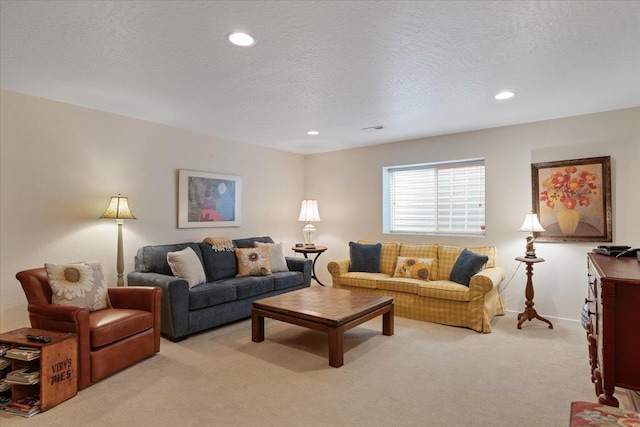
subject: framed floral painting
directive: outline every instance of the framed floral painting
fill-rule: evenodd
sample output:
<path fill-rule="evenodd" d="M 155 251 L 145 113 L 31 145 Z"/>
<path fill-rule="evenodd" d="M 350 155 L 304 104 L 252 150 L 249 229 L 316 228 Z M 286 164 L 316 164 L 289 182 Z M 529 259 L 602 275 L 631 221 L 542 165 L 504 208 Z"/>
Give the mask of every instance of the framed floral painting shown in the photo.
<path fill-rule="evenodd" d="M 610 156 L 538 163 L 531 164 L 533 209 L 538 213 L 540 223 L 546 231 L 535 233 L 536 241 L 547 242 L 597 241 L 612 242 L 612 225 Z"/>
<path fill-rule="evenodd" d="M 241 208 L 242 180 L 240 176 L 219 174 L 180 169 L 179 174 L 178 197 L 178 228 L 214 227 L 233 227 L 241 225 Z"/>

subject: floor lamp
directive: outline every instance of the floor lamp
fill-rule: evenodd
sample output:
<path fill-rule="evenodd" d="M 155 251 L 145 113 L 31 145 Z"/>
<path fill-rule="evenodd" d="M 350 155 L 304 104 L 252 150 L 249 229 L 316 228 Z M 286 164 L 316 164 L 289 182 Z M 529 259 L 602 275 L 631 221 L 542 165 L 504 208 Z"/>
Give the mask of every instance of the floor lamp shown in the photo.
<path fill-rule="evenodd" d="M 100 218 L 116 219 L 118 227 L 117 261 L 117 286 L 120 287 L 124 286 L 124 280 L 123 276 L 124 268 L 123 247 L 122 226 L 125 219 L 136 219 L 129 207 L 127 197 L 122 197 L 119 193 L 118 196 L 112 196 L 107 208 Z"/>

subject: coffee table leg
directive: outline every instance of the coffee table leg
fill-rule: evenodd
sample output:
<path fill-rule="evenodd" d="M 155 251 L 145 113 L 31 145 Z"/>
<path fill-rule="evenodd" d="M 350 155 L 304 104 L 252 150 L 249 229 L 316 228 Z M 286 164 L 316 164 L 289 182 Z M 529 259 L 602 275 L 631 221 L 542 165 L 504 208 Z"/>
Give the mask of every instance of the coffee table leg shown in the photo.
<path fill-rule="evenodd" d="M 342 326 L 337 328 L 329 328 L 328 332 L 329 348 L 329 365 L 336 368 L 340 367 L 344 364 L 343 360 L 343 356 L 344 352 L 343 345 L 344 329 Z"/>
<path fill-rule="evenodd" d="M 264 317 L 258 314 L 258 312 L 254 309 L 252 309 L 252 342 L 260 342 L 264 341 Z"/>
<path fill-rule="evenodd" d="M 394 306 L 392 303 L 389 311 L 383 314 L 383 335 L 385 335 L 389 336 L 394 334 Z"/>

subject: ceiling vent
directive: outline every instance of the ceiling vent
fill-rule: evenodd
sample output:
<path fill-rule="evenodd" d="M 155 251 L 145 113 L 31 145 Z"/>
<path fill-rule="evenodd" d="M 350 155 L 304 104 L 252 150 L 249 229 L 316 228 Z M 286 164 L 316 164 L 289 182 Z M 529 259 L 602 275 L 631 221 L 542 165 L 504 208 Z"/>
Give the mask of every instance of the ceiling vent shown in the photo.
<path fill-rule="evenodd" d="M 384 129 L 384 126 L 382 125 L 376 125 L 378 126 L 374 126 L 362 128 L 363 131 L 375 131 Z"/>

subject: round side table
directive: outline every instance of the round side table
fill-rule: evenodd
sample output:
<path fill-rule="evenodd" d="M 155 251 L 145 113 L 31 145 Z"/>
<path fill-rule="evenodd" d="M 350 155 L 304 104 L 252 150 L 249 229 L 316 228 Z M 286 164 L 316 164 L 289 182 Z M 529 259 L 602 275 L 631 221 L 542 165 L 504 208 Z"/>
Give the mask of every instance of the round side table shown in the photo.
<path fill-rule="evenodd" d="M 304 257 L 308 259 L 308 254 L 316 254 L 312 262 L 312 273 L 311 277 L 321 286 L 325 286 L 317 277 L 315 272 L 315 268 L 316 262 L 318 258 L 321 254 L 327 250 L 327 247 L 322 246 L 308 247 L 304 246 L 300 247 L 294 247 L 290 248 L 296 253 L 303 253 Z"/>

